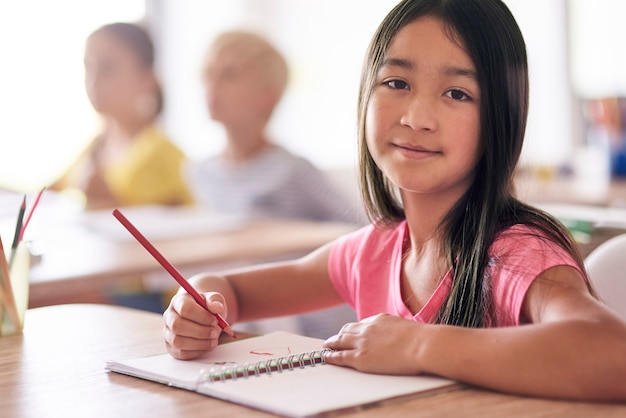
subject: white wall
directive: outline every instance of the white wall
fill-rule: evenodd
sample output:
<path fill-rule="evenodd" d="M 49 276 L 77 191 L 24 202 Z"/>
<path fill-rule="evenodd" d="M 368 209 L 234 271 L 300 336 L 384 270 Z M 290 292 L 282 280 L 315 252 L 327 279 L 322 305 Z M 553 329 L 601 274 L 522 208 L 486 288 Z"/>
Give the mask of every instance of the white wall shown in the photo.
<path fill-rule="evenodd" d="M 572 85 L 577 94 L 585 98 L 593 98 L 620 95 L 626 97 L 626 56 L 624 44 L 626 37 L 623 30 L 623 21 L 626 16 L 626 0 L 570 0 L 571 44 L 571 57 Z"/>
<path fill-rule="evenodd" d="M 567 20 L 565 0 L 505 0 L 516 19 L 525 39 L 528 55 L 530 87 L 530 105 L 526 135 L 521 162 L 534 165 L 555 166 L 568 162 L 572 157 L 574 143 L 579 140 L 574 137 L 572 113 L 572 96 L 569 77 L 567 43 Z"/>

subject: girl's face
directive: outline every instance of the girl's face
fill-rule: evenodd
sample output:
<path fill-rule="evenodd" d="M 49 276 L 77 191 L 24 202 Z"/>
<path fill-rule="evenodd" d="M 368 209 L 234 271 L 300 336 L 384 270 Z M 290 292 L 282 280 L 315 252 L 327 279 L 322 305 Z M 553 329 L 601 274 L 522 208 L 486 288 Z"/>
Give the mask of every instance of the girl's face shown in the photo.
<path fill-rule="evenodd" d="M 108 116 L 120 117 L 137 112 L 138 99 L 150 92 L 152 88 L 153 79 L 151 70 L 144 67 L 131 49 L 113 35 L 103 32 L 96 32 L 87 39 L 84 58 L 85 70 L 85 86 L 88 97 L 95 110 Z"/>
<path fill-rule="evenodd" d="M 375 162 L 390 181 L 402 190 L 403 195 L 414 193 L 458 200 L 469 187 L 480 152 L 479 136 L 480 92 L 474 64 L 466 52 L 449 38 L 441 21 L 431 16 L 417 19 L 400 30 L 389 44 L 383 64 L 378 73 L 366 113 L 366 136 L 368 148 Z"/>

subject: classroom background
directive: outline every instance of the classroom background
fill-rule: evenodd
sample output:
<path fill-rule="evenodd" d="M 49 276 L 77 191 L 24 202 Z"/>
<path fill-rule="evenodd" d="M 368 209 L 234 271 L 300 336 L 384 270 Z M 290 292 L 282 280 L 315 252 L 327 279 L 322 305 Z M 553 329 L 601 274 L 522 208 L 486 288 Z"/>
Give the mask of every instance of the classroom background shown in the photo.
<path fill-rule="evenodd" d="M 158 72 L 165 92 L 165 108 L 159 124 L 190 159 L 199 160 L 219 152 L 226 141 L 219 125 L 208 118 L 199 69 L 208 44 L 221 31 L 237 28 L 253 30 L 268 38 L 286 56 L 292 75 L 287 91 L 272 119 L 270 137 L 289 150 L 310 160 L 358 199 L 355 171 L 357 148 L 355 135 L 357 92 L 363 55 L 376 26 L 398 0 L 16 0 L 0 2 L 0 233 L 7 249 L 15 234 L 19 205 L 27 199 L 28 220 L 44 187 L 60 175 L 100 130 L 100 121 L 85 93 L 83 53 L 87 36 L 102 25 L 114 22 L 145 22 L 156 44 Z M 24 315 L 24 332 L 6 336 L 0 329 L 0 416 L 104 416 L 147 415 L 196 417 L 268 416 L 236 404 L 105 371 L 105 361 L 147 356 L 163 352 L 163 316 L 159 314 L 114 305 L 107 295 L 147 290 L 161 296 L 177 290 L 177 284 L 154 258 L 106 211 L 82 211 L 47 190 L 28 230 L 25 249 L 11 274 L 23 290 L 15 294 Z M 625 0 L 505 0 L 519 24 L 527 44 L 530 68 L 531 106 L 521 168 L 516 180 L 520 198 L 542 207 L 568 223 L 585 257 L 600 244 L 610 244 L 586 259 L 591 275 L 602 279 L 597 288 L 610 306 L 625 316 L 623 274 L 626 222 L 626 52 L 622 27 L 626 9 Z M 353 224 L 269 219 L 247 222 L 227 216 L 164 207 L 126 208 L 122 210 L 184 276 L 301 256 L 359 227 Z M 354 417 L 430 415 L 456 417 L 461 409 L 465 416 L 626 416 L 625 404 L 571 402 L 514 395 L 470 387 L 355 412 Z M 277 329 L 327 339 L 355 313 L 343 306 L 343 316 L 332 310 L 236 325 L 238 335 L 263 334 Z"/>
<path fill-rule="evenodd" d="M 238 27 L 254 30 L 270 39 L 286 55 L 292 72 L 288 89 L 271 123 L 271 137 L 290 150 L 305 157 L 341 181 L 350 182 L 356 157 L 355 124 L 357 88 L 363 54 L 380 16 L 394 6 L 397 0 L 232 0 L 227 2 L 212 0 L 102 0 L 86 2 L 78 0 L 25 0 L 0 4 L 0 49 L 4 63 L 0 71 L 0 187 L 21 192 L 35 192 L 61 173 L 91 139 L 98 127 L 98 118 L 88 101 L 83 88 L 83 49 L 86 36 L 100 25 L 116 21 L 147 22 L 157 47 L 157 65 L 167 103 L 160 123 L 191 160 L 204 157 L 220 150 L 224 140 L 219 126 L 208 118 L 202 95 L 200 66 L 207 44 L 221 31 Z M 611 174 L 620 174 L 611 163 L 611 144 L 624 144 L 623 136 L 611 137 L 604 119 L 595 118 L 589 103 L 626 96 L 626 54 L 620 46 L 623 36 L 619 19 L 626 13 L 626 3 L 618 0 L 506 0 L 520 25 L 527 42 L 531 82 L 531 108 L 522 165 L 538 178 L 577 174 L 582 179 L 579 200 L 604 203 Z M 624 205 L 623 200 L 613 199 L 609 204 Z"/>

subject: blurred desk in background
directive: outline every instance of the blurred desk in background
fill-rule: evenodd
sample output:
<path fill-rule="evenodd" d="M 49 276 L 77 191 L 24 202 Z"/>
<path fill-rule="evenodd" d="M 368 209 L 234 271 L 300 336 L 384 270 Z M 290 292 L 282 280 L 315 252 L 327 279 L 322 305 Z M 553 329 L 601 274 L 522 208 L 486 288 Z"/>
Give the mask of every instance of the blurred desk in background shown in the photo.
<path fill-rule="evenodd" d="M 112 290 L 152 279 L 149 285 L 157 284 L 156 291 L 177 290 L 178 285 L 146 250 L 112 215 L 112 210 L 85 211 L 77 204 L 61 194 L 50 192 L 44 194 L 23 239 L 30 244 L 33 255 L 30 274 L 30 307 L 69 303 L 111 303 L 106 295 Z M 192 207 L 139 206 L 119 209 L 182 274 L 187 276 L 203 271 L 218 271 L 224 269 L 300 257 L 341 236 L 357 229 L 358 225 L 285 219 L 246 219 L 230 214 L 213 213 L 204 209 Z M 17 215 L 23 196 L 17 193 L 0 192 L 0 234 L 4 242 L 10 243 L 13 236 Z"/>
<path fill-rule="evenodd" d="M 586 205 L 579 205 L 552 203 L 534 203 L 534 205 L 556 217 L 564 223 L 572 233 L 577 242 L 584 258 L 594 249 L 603 242 L 617 235 L 626 234 L 626 208 L 616 208 Z"/>
<path fill-rule="evenodd" d="M 518 197 L 523 201 L 545 210 L 563 221 L 573 232 L 584 258 L 601 243 L 617 235 L 626 233 L 626 178 L 613 178 L 608 184 L 592 180 L 582 181 L 573 176 L 561 177 L 551 172 L 542 173 L 526 170 L 517 174 L 515 180 Z"/>
<path fill-rule="evenodd" d="M 101 295 L 110 287 L 122 284 L 126 280 L 164 271 L 160 264 L 132 237 L 128 240 L 116 240 L 83 228 L 76 228 L 45 243 L 40 260 L 32 266 L 30 280 L 30 308 L 54 304 L 84 302 L 100 302 Z M 288 220 L 268 219 L 247 222 L 237 227 L 214 232 L 153 242 L 159 251 L 183 274 L 187 271 L 215 270 L 301 256 L 358 227 L 354 225 Z M 169 279 L 172 286 L 176 285 L 173 279 Z"/>
<path fill-rule="evenodd" d="M 107 291 L 141 277 L 160 275 L 166 286 L 176 287 L 175 282 L 165 274 L 162 268 L 149 254 L 114 218 L 108 210 L 85 217 L 85 213 L 68 206 L 52 194 L 45 194 L 27 234 L 27 239 L 32 239 L 34 253 L 42 256 L 32 264 L 30 280 L 30 308 L 54 304 L 84 302 L 108 302 L 103 297 Z M 183 275 L 209 270 L 216 271 L 228 268 L 299 257 L 344 234 L 357 229 L 357 225 L 273 219 L 249 221 L 237 223 L 227 216 L 212 218 L 212 224 L 204 229 L 194 227 L 195 215 L 190 213 L 180 216 L 140 210 L 138 216 L 132 209 L 121 209 Z M 519 177 L 517 183 L 520 198 L 547 210 L 562 220 L 580 220 L 589 224 L 589 235 L 578 241 L 584 256 L 605 240 L 626 231 L 626 180 L 614 180 L 604 195 L 598 193 L 594 196 L 572 182 L 564 181 L 542 181 Z M 11 238 L 21 195 L 12 195 L 2 202 L 0 231 L 5 239 Z M 607 216 L 616 222 L 606 223 Z M 582 215 L 576 211 L 580 209 L 586 212 Z"/>
<path fill-rule="evenodd" d="M 582 181 L 572 176 L 562 178 L 552 173 L 543 175 L 526 171 L 522 171 L 516 175 L 515 182 L 517 195 L 522 201 L 534 203 L 546 203 L 575 204 L 626 208 L 626 178 L 614 178 L 610 182 Z"/>

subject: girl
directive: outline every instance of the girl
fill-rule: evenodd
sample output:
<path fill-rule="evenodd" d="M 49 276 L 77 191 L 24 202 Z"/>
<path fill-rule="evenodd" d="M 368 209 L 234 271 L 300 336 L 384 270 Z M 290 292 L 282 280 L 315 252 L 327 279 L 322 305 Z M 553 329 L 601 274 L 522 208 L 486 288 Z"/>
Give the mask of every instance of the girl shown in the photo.
<path fill-rule="evenodd" d="M 373 373 L 408 374 L 430 373 L 492 389 L 524 395 L 587 400 L 626 400 L 626 323 L 595 299 L 580 256 L 565 228 L 552 217 L 513 198 L 512 176 L 521 151 L 528 105 L 527 63 L 523 38 L 512 15 L 500 0 L 403 0 L 384 19 L 370 44 L 362 77 L 358 108 L 361 180 L 364 199 L 373 224 L 335 241 L 302 259 L 216 275 L 204 274 L 192 280 L 205 295 L 212 310 L 234 322 L 319 309 L 346 301 L 356 309 L 360 322 L 346 325 L 324 345 L 334 350 L 326 359 L 330 363 Z M 220 331 L 214 318 L 181 291 L 166 310 L 164 336 L 170 355 L 184 360 L 196 357 L 215 347 Z"/>
<path fill-rule="evenodd" d="M 191 197 L 181 176 L 181 167 L 185 160 L 184 154 L 157 128 L 155 122 L 163 105 L 162 92 L 153 69 L 154 59 L 154 47 L 147 33 L 139 26 L 128 23 L 113 23 L 99 28 L 88 37 L 85 49 L 85 88 L 90 101 L 96 111 L 103 117 L 104 127 L 80 158 L 52 188 L 61 189 L 69 187 L 77 188 L 85 195 L 87 208 L 93 208 L 144 204 L 176 204 L 191 203 Z"/>

